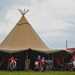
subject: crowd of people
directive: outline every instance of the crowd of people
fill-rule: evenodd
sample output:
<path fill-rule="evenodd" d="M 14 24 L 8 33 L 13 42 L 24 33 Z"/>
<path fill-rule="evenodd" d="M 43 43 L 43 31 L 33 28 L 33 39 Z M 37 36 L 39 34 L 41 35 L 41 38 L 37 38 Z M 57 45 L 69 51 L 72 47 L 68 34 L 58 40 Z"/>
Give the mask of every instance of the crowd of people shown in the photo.
<path fill-rule="evenodd" d="M 40 54 L 33 63 L 34 64 L 30 64 L 30 63 L 32 60 L 31 61 L 28 57 L 25 59 L 25 63 L 24 67 L 25 65 L 25 70 L 29 70 L 30 69 L 30 65 L 34 65 L 34 70 L 38 71 L 51 70 L 52 70 L 53 66 L 53 61 L 49 59 L 45 59 L 45 57 L 41 57 Z M 17 62 L 15 57 L 11 57 L 10 59 L 9 57 L 8 66 L 8 70 L 12 70 L 16 69 L 16 66 Z"/>
<path fill-rule="evenodd" d="M 50 71 L 53 67 L 53 61 L 52 60 L 48 60 L 48 58 L 46 61 L 45 57 L 38 56 L 36 61 L 35 62 L 35 70 L 41 70 L 39 71 L 49 70 L 50 68 Z"/>
<path fill-rule="evenodd" d="M 53 70 L 75 70 L 75 62 L 74 58 L 72 59 L 73 60 L 67 63 L 59 63 L 59 62 L 57 59 L 58 62 L 56 63 L 57 62 L 52 59 L 47 59 L 43 56 L 38 55 L 34 61 L 35 62 L 31 63 L 32 60 L 27 57 L 26 58 L 24 64 L 25 69 L 24 67 L 25 70 L 30 70 L 30 66 L 33 65 L 34 65 L 33 68 L 35 71 L 45 71 L 48 70 L 46 71 Z M 8 61 L 8 65 L 7 69 L 10 70 L 16 70 L 17 65 L 18 61 L 17 63 L 17 58 L 16 58 L 12 56 L 13 57 L 10 57 Z"/>
<path fill-rule="evenodd" d="M 67 70 L 71 71 L 75 70 L 75 57 L 73 57 L 70 61 L 70 58 L 68 62 L 64 62 L 64 60 L 62 58 L 58 59 L 60 58 L 49 59 L 45 59 L 45 57 L 38 56 L 35 62 L 35 70 L 40 70 L 41 71 L 48 70 L 46 71 L 51 70 Z"/>

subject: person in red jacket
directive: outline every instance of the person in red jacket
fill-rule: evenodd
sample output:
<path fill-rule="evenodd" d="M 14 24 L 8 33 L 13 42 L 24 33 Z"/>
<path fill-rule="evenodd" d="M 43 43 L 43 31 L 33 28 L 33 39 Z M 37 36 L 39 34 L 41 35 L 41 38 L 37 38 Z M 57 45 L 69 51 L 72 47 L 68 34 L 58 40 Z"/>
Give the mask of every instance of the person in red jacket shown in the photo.
<path fill-rule="evenodd" d="M 16 59 L 12 56 L 13 57 L 9 58 L 9 68 L 10 70 L 14 70 L 16 67 Z"/>

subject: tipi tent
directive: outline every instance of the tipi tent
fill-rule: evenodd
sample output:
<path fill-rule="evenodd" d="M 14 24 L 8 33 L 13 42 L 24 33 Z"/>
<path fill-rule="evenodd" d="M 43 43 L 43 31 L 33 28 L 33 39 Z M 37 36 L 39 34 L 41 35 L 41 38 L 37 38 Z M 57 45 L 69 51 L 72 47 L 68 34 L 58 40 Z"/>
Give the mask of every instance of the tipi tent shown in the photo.
<path fill-rule="evenodd" d="M 22 16 L 19 21 L 13 29 L 6 38 L 1 44 L 0 46 L 1 50 L 6 51 L 10 51 L 11 52 L 25 50 L 30 49 L 38 51 L 42 51 L 47 52 L 50 50 L 48 48 L 40 38 L 35 31 L 27 20 L 26 16 L 22 15 Z"/>

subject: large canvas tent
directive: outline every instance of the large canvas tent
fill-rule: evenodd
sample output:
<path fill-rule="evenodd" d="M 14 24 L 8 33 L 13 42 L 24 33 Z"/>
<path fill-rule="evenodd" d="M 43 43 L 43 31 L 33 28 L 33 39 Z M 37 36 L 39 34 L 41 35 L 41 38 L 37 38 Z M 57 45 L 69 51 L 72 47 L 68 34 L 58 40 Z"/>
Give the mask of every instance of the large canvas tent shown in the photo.
<path fill-rule="evenodd" d="M 9 34 L 1 44 L 0 46 L 0 50 L 9 52 L 13 52 L 25 50 L 30 49 L 38 51 L 47 52 L 50 50 L 48 48 L 45 44 L 40 38 L 30 24 L 27 20 L 26 16 L 22 15 L 22 16 L 19 21 Z"/>
<path fill-rule="evenodd" d="M 57 57 L 57 56 L 59 57 L 61 56 L 58 56 L 62 54 L 64 57 L 64 53 L 66 54 L 68 53 L 65 53 L 66 51 L 65 52 L 61 49 L 56 49 L 58 50 L 54 49 L 49 49 L 43 41 L 38 35 L 32 27 L 30 23 L 28 21 L 26 17 L 27 16 L 23 16 L 25 15 L 23 14 L 20 19 L 12 30 L 1 44 L 0 47 L 0 58 L 2 63 L 1 67 L 2 65 L 1 69 L 4 68 L 2 69 L 7 69 L 8 63 L 8 61 L 11 56 L 13 56 L 19 59 L 17 62 L 17 69 L 24 69 L 25 64 L 25 60 L 29 58 L 31 61 L 30 65 L 31 64 L 30 68 L 31 66 L 31 69 L 34 65 L 33 64 L 38 55 L 44 56 L 48 58 L 49 56 L 52 60 L 53 57 L 53 59 Z M 49 54 L 52 53 L 54 54 Z"/>
<path fill-rule="evenodd" d="M 24 69 L 25 61 L 27 59 L 27 55 L 28 57 L 31 61 L 31 64 L 34 62 L 32 61 L 36 59 L 33 57 L 37 57 L 38 54 L 42 55 L 46 55 L 44 56 L 48 55 L 45 53 L 49 53 L 49 49 L 41 39 L 32 27 L 30 23 L 28 21 L 25 15 L 23 14 L 20 19 L 12 30 L 1 44 L 0 47 L 0 51 L 3 53 L 0 53 L 1 55 L 0 56 L 2 60 L 3 63 L 5 63 L 1 66 L 4 66 L 3 70 L 4 69 L 6 68 L 8 64 L 7 63 L 8 63 L 8 59 L 13 56 L 19 59 L 18 61 L 17 59 L 17 69 Z M 6 63 L 6 67 L 4 64 Z M 31 67 L 33 67 L 32 64 Z"/>

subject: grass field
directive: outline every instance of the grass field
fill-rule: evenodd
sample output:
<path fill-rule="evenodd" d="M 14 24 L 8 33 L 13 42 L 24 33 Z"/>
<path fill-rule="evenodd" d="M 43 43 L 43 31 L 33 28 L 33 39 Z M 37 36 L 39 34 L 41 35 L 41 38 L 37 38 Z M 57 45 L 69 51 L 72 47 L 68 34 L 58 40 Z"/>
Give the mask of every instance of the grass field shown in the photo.
<path fill-rule="evenodd" d="M 10 72 L 6 71 L 0 71 L 0 75 L 75 75 L 75 72 L 71 72 L 65 71 L 66 72 L 60 71 L 62 72 L 57 71 L 45 72 L 35 72 L 31 71 L 27 72 L 23 71 L 14 71 L 12 72 L 8 71 Z"/>

